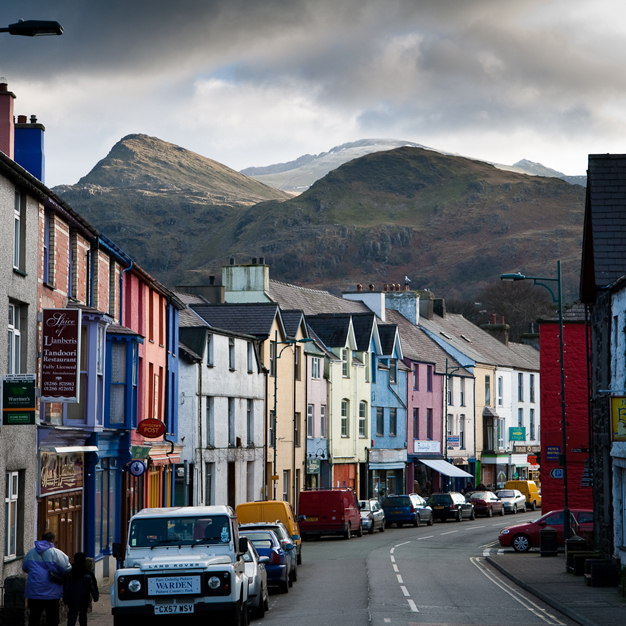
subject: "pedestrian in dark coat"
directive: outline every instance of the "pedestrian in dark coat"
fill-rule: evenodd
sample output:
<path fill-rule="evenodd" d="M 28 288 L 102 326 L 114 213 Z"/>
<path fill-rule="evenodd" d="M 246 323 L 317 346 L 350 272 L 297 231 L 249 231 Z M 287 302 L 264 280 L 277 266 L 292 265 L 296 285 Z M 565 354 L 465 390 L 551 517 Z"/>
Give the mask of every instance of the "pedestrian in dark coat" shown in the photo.
<path fill-rule="evenodd" d="M 74 556 L 72 569 L 66 576 L 64 586 L 63 601 L 69 607 L 68 615 L 67 626 L 75 626 L 78 617 L 80 626 L 87 626 L 87 611 L 91 598 L 97 602 L 99 598 L 99 594 L 96 580 L 92 571 L 87 568 L 85 552 L 77 552 Z"/>

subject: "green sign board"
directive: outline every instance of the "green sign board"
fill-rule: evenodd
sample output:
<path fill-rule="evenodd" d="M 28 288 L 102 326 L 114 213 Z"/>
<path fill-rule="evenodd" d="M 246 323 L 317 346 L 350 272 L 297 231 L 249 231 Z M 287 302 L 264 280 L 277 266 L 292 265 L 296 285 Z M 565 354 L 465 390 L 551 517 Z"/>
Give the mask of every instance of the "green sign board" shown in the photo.
<path fill-rule="evenodd" d="M 320 459 L 312 458 L 308 458 L 306 461 L 306 474 L 320 474 Z"/>
<path fill-rule="evenodd" d="M 3 425 L 24 425 L 35 424 L 35 407 L 36 403 L 35 382 L 35 375 L 22 374 L 20 375 L 5 375 L 3 379 L 2 402 L 2 421 Z"/>
<path fill-rule="evenodd" d="M 525 427 L 509 427 L 509 441 L 526 441 Z"/>

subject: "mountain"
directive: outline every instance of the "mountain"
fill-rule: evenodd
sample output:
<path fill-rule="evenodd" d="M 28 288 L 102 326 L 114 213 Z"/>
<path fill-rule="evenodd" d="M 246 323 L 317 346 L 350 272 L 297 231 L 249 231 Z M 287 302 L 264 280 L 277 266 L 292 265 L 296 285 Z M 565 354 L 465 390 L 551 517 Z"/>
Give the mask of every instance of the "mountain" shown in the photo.
<path fill-rule="evenodd" d="M 261 167 L 249 167 L 240 172 L 270 186 L 294 194 L 300 193 L 309 188 L 313 183 L 341 165 L 353 159 L 369 154 L 393 149 L 404 146 L 416 147 L 433 150 L 425 146 L 411 142 L 391 139 L 364 139 L 359 141 L 343 144 L 317 155 L 306 154 L 292 161 Z M 586 185 L 586 176 L 569 176 L 538 163 L 523 159 L 511 166 L 492 162 L 488 162 L 499 169 L 538 176 L 561 178 L 571 184 Z M 438 150 L 436 151 L 448 156 L 461 156 L 447 152 Z"/>
<path fill-rule="evenodd" d="M 99 165 L 75 186 L 54 190 L 137 260 L 147 270 L 168 284 L 203 283 L 234 255 L 240 263 L 262 255 L 270 265 L 272 278 L 312 287 L 326 287 L 336 292 L 359 283 L 401 283 L 407 275 L 415 288 L 428 288 L 448 298 L 471 298 L 488 282 L 496 280 L 502 272 L 519 271 L 534 275 L 554 276 L 557 258 L 562 260 L 565 293 L 577 292 L 585 188 L 559 180 L 504 171 L 485 163 L 415 147 L 403 147 L 369 154 L 350 161 L 327 174 L 299 196 L 285 200 L 286 195 L 181 148 L 137 134 L 123 139 Z"/>
<path fill-rule="evenodd" d="M 262 201 L 288 199 L 288 195 L 278 190 L 268 187 L 221 164 L 180 147 L 149 136 L 136 134 L 126 136 L 113 147 L 108 155 L 74 186 L 58 186 L 53 190 L 130 254 L 146 269 L 163 280 L 177 275 L 181 268 L 196 264 L 203 259 L 208 245 L 226 254 L 230 241 L 227 234 L 230 224 L 242 217 L 248 208 Z M 215 243 L 213 237 L 218 231 L 223 239 Z"/>

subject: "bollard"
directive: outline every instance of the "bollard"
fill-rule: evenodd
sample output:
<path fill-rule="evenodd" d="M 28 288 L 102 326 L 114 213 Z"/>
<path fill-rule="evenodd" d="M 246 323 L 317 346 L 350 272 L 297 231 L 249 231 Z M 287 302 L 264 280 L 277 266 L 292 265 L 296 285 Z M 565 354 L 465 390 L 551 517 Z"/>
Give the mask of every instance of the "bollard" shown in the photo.
<path fill-rule="evenodd" d="M 553 527 L 547 526 L 540 531 L 540 555 L 543 557 L 557 557 L 557 532 Z"/>

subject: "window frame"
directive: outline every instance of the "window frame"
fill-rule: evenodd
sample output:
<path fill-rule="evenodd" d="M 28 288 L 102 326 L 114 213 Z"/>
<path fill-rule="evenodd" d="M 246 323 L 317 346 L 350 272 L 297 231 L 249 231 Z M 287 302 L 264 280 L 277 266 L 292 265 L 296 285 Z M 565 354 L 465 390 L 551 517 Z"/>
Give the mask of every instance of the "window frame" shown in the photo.
<path fill-rule="evenodd" d="M 248 340 L 247 345 L 247 370 L 250 375 L 254 372 L 254 365 L 253 346 L 253 342 Z"/>
<path fill-rule="evenodd" d="M 214 333 L 207 333 L 206 346 L 207 360 L 207 364 L 206 362 L 207 367 L 214 367 Z"/>
<path fill-rule="evenodd" d="M 531 403 L 535 403 L 535 375 L 530 373 L 529 378 L 529 400 Z"/>
<path fill-rule="evenodd" d="M 396 407 L 390 407 L 389 412 L 390 410 L 389 427 L 389 437 L 397 437 L 397 427 L 398 423 L 397 416 L 398 411 Z"/>
<path fill-rule="evenodd" d="M 13 255 L 13 269 L 18 270 L 22 270 L 21 264 L 22 254 L 22 197 L 20 192 L 16 188 L 15 192 L 14 205 L 14 220 Z"/>
<path fill-rule="evenodd" d="M 321 378 L 320 373 L 320 358 L 318 357 L 312 357 L 311 360 L 311 375 L 312 379 L 317 380 Z"/>
<path fill-rule="evenodd" d="M 359 438 L 367 438 L 366 422 L 367 424 L 367 402 L 363 401 L 359 401 L 359 423 L 358 427 L 359 431 Z"/>
<path fill-rule="evenodd" d="M 327 438 L 327 426 L 326 405 L 322 404 L 320 407 L 320 438 Z"/>
<path fill-rule="evenodd" d="M 295 412 L 294 417 L 294 447 L 301 447 L 301 412 Z"/>
<path fill-rule="evenodd" d="M 518 401 L 523 403 L 524 399 L 524 387 L 523 380 L 524 380 L 522 372 L 518 372 Z"/>
<path fill-rule="evenodd" d="M 307 438 L 313 439 L 315 431 L 314 426 L 314 404 L 307 404 Z"/>
<path fill-rule="evenodd" d="M 384 407 L 376 407 L 376 437 L 384 437 Z"/>
<path fill-rule="evenodd" d="M 349 378 L 349 352 L 346 347 L 341 349 L 342 372 L 342 378 Z"/>
<path fill-rule="evenodd" d="M 228 337 L 228 347 L 229 369 L 231 371 L 236 371 L 236 352 L 235 337 Z"/>
<path fill-rule="evenodd" d="M 427 392 L 432 392 L 433 390 L 433 366 L 428 364 L 427 369 Z"/>
<path fill-rule="evenodd" d="M 22 349 L 21 334 L 21 314 L 20 305 L 13 302 L 9 302 L 8 307 L 8 328 L 7 363 L 7 374 L 17 374 L 21 373 L 21 353 Z"/>
<path fill-rule="evenodd" d="M 212 448 L 215 446 L 215 421 L 214 416 L 215 404 L 215 400 L 214 396 L 206 396 L 205 407 L 206 431 L 206 436 L 205 447 Z"/>
<path fill-rule="evenodd" d="M 347 438 L 350 436 L 349 421 L 349 400 L 345 398 L 341 400 L 341 438 Z"/>
<path fill-rule="evenodd" d="M 235 397 L 227 397 L 228 409 L 228 447 L 235 447 L 236 441 L 236 432 L 235 401 Z"/>
<path fill-rule="evenodd" d="M 17 558 L 18 554 L 18 534 L 20 529 L 19 510 L 20 479 L 18 471 L 7 471 L 5 477 L 5 539 L 4 560 L 7 561 Z"/>
<path fill-rule="evenodd" d="M 249 447 L 254 447 L 254 408 L 252 399 L 247 399 L 246 411 L 247 427 L 247 443 Z"/>
<path fill-rule="evenodd" d="M 415 440 L 419 440 L 419 407 L 413 407 L 413 413 L 412 417 L 413 421 L 413 439 Z"/>

